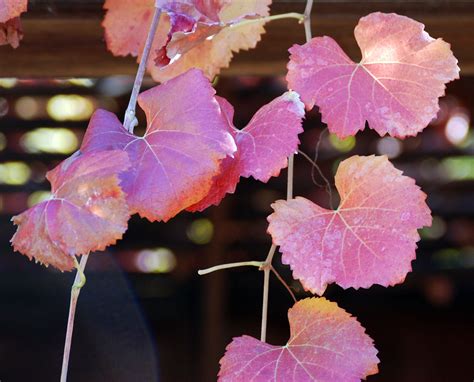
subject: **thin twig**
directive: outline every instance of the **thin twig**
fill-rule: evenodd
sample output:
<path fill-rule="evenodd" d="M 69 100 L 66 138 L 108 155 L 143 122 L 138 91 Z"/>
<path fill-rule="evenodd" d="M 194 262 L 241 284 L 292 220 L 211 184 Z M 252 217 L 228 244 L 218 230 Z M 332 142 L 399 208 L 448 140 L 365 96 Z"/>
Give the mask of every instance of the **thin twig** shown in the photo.
<path fill-rule="evenodd" d="M 261 341 L 266 342 L 266 335 L 268 312 L 269 286 L 269 279 L 271 267 L 272 260 L 276 250 L 276 245 L 273 243 L 269 251 L 266 259 L 264 263 L 260 269 L 262 269 L 264 273 L 264 281 L 263 294 L 262 309 L 261 332 Z"/>
<path fill-rule="evenodd" d="M 271 269 L 271 270 L 275 275 L 278 279 L 284 286 L 287 290 L 296 304 L 297 300 L 293 292 L 290 287 L 282 277 L 276 270 L 272 264 Z"/>
<path fill-rule="evenodd" d="M 304 13 L 305 18 L 304 19 L 304 24 L 306 41 L 308 42 L 310 41 L 312 37 L 311 22 L 311 15 L 313 4 L 313 0 L 307 0 L 307 1 Z"/>
<path fill-rule="evenodd" d="M 84 272 L 85 267 L 88 259 L 88 255 L 83 255 L 79 264 L 74 256 L 75 265 L 77 270 L 73 285 L 72 284 L 71 292 L 69 312 L 64 349 L 62 366 L 60 382 L 67 382 L 68 366 L 69 362 L 72 339 L 74 324 L 75 314 L 77 303 L 81 288 L 86 284 L 86 278 Z"/>
<path fill-rule="evenodd" d="M 239 22 L 229 25 L 229 28 L 235 28 L 250 24 L 261 22 L 267 22 L 276 20 L 293 18 L 299 21 L 299 23 L 303 23 L 305 18 L 304 14 L 292 12 L 288 13 L 280 14 L 268 16 L 249 19 L 245 19 Z"/>
<path fill-rule="evenodd" d="M 247 266 L 261 267 L 264 263 L 265 262 L 259 261 L 247 261 L 245 262 L 240 262 L 224 264 L 219 265 L 215 266 L 202 270 L 198 270 L 198 274 L 201 275 L 205 275 L 216 271 L 233 268 Z"/>
<path fill-rule="evenodd" d="M 149 55 L 156 32 L 161 14 L 161 10 L 158 6 L 158 0 L 157 0 L 155 6 L 154 14 L 140 62 L 128 106 L 124 118 L 124 128 L 131 133 L 133 133 L 134 128 L 138 123 L 135 115 L 136 113 L 136 106 L 138 97 L 145 73 Z"/>

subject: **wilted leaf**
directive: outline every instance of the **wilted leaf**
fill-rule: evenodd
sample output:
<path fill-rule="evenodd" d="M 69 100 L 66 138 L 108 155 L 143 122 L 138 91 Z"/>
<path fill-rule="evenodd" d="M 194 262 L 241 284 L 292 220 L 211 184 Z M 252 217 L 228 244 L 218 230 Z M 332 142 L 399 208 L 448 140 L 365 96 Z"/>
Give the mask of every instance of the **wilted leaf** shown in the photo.
<path fill-rule="evenodd" d="M 127 168 L 130 164 L 126 153 L 121 151 L 107 151 L 74 156 L 64 161 L 46 175 L 52 186 L 52 198 L 38 204 L 12 219 L 19 228 L 11 240 L 15 250 L 46 265 L 50 264 L 61 270 L 71 270 L 74 266 L 73 255 L 85 255 L 92 251 L 101 250 L 116 242 L 126 230 L 130 214 L 125 201 L 125 196 L 119 185 L 118 173 Z"/>

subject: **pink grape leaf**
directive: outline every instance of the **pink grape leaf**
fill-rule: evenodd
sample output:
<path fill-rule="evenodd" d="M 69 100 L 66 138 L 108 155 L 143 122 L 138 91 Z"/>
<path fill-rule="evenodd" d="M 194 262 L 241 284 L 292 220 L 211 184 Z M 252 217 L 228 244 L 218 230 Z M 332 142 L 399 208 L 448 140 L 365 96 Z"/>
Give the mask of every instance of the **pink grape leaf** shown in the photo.
<path fill-rule="evenodd" d="M 366 377 L 377 373 L 379 360 L 372 340 L 357 320 L 334 303 L 322 298 L 307 298 L 297 302 L 288 312 L 290 328 L 290 338 L 286 346 L 276 346 L 265 343 L 249 336 L 236 337 L 227 347 L 225 355 L 220 361 L 219 382 L 307 382 L 311 381 L 326 382 L 357 382 Z"/>
<path fill-rule="evenodd" d="M 20 14 L 27 11 L 27 0 L 0 0 L 0 45 L 10 45 L 14 48 L 17 48 L 21 39 L 23 38 L 23 34 L 20 19 Z"/>
<path fill-rule="evenodd" d="M 132 213 L 137 213 L 151 221 L 160 220 L 167 221 L 181 211 L 196 203 L 208 194 L 214 177 L 218 172 L 222 161 L 225 157 L 234 153 L 236 149 L 234 140 L 228 131 L 226 122 L 214 96 L 215 92 L 207 78 L 196 68 L 161 85 L 144 92 L 139 97 L 139 104 L 145 112 L 148 124 L 144 137 L 140 137 L 126 131 L 115 115 L 103 110 L 98 110 L 92 117 L 84 138 L 81 151 L 86 152 L 96 150 L 121 149 L 127 152 L 133 165 L 130 170 L 122 174 L 122 186 L 127 195 L 127 201 Z"/>
<path fill-rule="evenodd" d="M 268 217 L 269 225 L 268 231 L 272 236 L 274 244 L 279 245 L 282 253 L 282 262 L 291 266 L 294 277 L 301 281 L 305 289 L 322 296 L 328 283 L 336 283 L 344 288 L 367 288 L 375 284 L 387 286 L 402 282 L 411 268 L 411 262 L 416 256 L 416 243 L 419 239 L 417 229 L 431 225 L 431 213 L 425 202 L 426 196 L 411 178 L 405 176 L 390 163 L 386 156 L 354 156 L 340 163 L 335 180 L 341 199 L 339 207 L 335 210 L 327 210 L 302 197 L 287 201 L 277 201 L 272 206 L 275 212 Z"/>
<path fill-rule="evenodd" d="M 327 124 L 330 131 L 342 138 L 352 135 L 365 128 L 365 122 L 381 136 L 388 134 L 395 137 L 413 136 L 425 128 L 436 115 L 439 109 L 438 98 L 445 94 L 445 84 L 460 77 L 456 59 L 450 49 L 450 45 L 441 39 L 432 39 L 424 29 L 424 25 L 407 17 L 395 14 L 373 13 L 361 18 L 355 30 L 355 37 L 362 52 L 362 59 L 359 64 L 354 63 L 343 51 L 335 41 L 329 37 L 318 37 L 301 46 L 295 45 L 290 49 L 291 57 L 288 66 L 287 80 L 290 88 L 298 92 L 307 108 L 311 109 L 315 104 L 319 106 L 323 121 Z"/>
<path fill-rule="evenodd" d="M 130 165 L 127 153 L 120 151 L 103 152 L 76 155 L 67 159 L 46 174 L 52 188 L 52 198 L 36 205 L 11 220 L 19 227 L 11 241 L 15 250 L 46 265 L 50 264 L 63 271 L 74 269 L 73 256 L 78 255 L 85 255 L 92 251 L 103 250 L 120 239 L 127 228 L 127 223 L 130 216 L 124 194 L 119 185 L 118 173 Z"/>
<path fill-rule="evenodd" d="M 148 68 L 155 81 L 163 82 L 185 72 L 191 68 L 201 68 L 210 79 L 217 75 L 221 68 L 228 67 L 234 52 L 254 48 L 264 30 L 262 21 L 235 28 L 226 28 L 245 18 L 268 16 L 271 0 L 247 0 L 243 2 L 239 0 L 190 0 L 176 1 L 162 0 L 160 4 L 164 12 L 161 16 L 159 25 L 153 43 Z M 154 10 L 154 0 L 106 0 L 104 7 L 107 11 L 103 24 L 108 49 L 115 55 L 123 56 L 130 54 L 140 59 Z"/>
<path fill-rule="evenodd" d="M 300 101 L 299 96 L 296 92 L 289 91 L 262 107 L 254 116 L 247 126 L 243 130 L 236 129 L 232 122 L 234 111 L 233 107 L 225 99 L 217 97 L 219 103 L 228 123 L 228 130 L 234 138 L 237 145 L 237 151 L 233 158 L 229 157 L 222 162 L 220 172 L 213 180 L 213 185 L 208 195 L 198 203 L 187 210 L 194 211 L 201 211 L 212 205 L 218 205 L 227 193 L 233 193 L 241 176 L 246 177 L 252 177 L 265 183 L 273 176 L 278 176 L 281 169 L 287 167 L 287 157 L 295 152 L 299 143 L 298 136 L 303 130 L 302 126 L 302 119 L 304 115 L 304 104 Z"/>

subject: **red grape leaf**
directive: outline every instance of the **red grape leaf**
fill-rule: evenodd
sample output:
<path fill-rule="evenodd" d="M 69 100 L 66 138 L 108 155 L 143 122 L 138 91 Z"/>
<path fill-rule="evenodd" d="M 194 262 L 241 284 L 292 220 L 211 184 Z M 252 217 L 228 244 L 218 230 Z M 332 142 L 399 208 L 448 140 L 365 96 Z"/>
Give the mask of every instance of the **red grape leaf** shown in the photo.
<path fill-rule="evenodd" d="M 160 220 L 167 221 L 181 211 L 201 200 L 210 190 L 213 178 L 218 173 L 222 160 L 228 155 L 232 155 L 236 149 L 234 140 L 227 130 L 227 125 L 214 96 L 215 92 L 207 78 L 198 70 L 194 69 L 161 85 L 144 92 L 139 97 L 139 103 L 146 114 L 148 125 L 144 136 L 140 137 L 126 131 L 115 115 L 103 110 L 98 110 L 92 117 L 80 151 L 121 149 L 127 152 L 133 165 L 130 170 L 122 174 L 122 186 L 127 195 L 127 201 L 133 214 L 137 212 L 151 221 Z"/>
<path fill-rule="evenodd" d="M 175 1 L 163 0 L 160 4 L 164 10 L 153 43 L 148 68 L 154 79 L 161 82 L 165 81 L 187 71 L 191 68 L 201 68 L 209 78 L 213 78 L 224 67 L 228 66 L 234 52 L 254 48 L 264 31 L 262 22 L 235 28 L 225 28 L 245 18 L 268 15 L 271 0 L 250 0 L 243 2 L 239 0 L 187 0 Z M 154 0 L 106 0 L 104 7 L 107 11 L 103 24 L 108 48 L 114 55 L 129 55 L 136 56 L 140 59 L 154 11 Z"/>
<path fill-rule="evenodd" d="M 201 211 L 212 205 L 218 205 L 227 193 L 233 193 L 241 176 L 246 177 L 252 177 L 265 183 L 273 176 L 278 176 L 281 169 L 287 167 L 287 157 L 295 152 L 299 143 L 298 136 L 303 130 L 301 125 L 304 114 L 304 106 L 297 93 L 290 91 L 275 99 L 260 109 L 245 128 L 241 130 L 235 128 L 232 122 L 234 111 L 232 105 L 222 98 L 217 97 L 222 110 L 227 119 L 229 132 L 233 135 L 237 145 L 237 151 L 233 158 L 229 157 L 222 162 L 220 173 L 215 177 L 209 194 L 201 201 L 187 210 L 193 211 Z"/>
<path fill-rule="evenodd" d="M 298 92 L 309 110 L 315 105 L 319 106 L 323 121 L 328 124 L 329 130 L 342 138 L 350 135 L 354 135 L 365 127 L 365 122 L 381 136 L 387 133 L 396 137 L 412 136 L 423 130 L 436 115 L 439 109 L 438 98 L 444 95 L 445 84 L 460 77 L 457 62 L 450 49 L 450 45 L 441 39 L 434 40 L 424 30 L 424 25 L 409 18 L 395 14 L 373 13 L 361 18 L 355 30 L 355 37 L 362 51 L 362 59 L 358 65 L 351 60 L 331 37 L 318 37 L 301 46 L 295 45 L 290 49 L 291 57 L 289 62 L 287 79 L 290 88 Z"/>
<path fill-rule="evenodd" d="M 23 35 L 20 19 L 20 14 L 27 11 L 27 0 L 0 0 L 0 46 L 9 44 L 14 48 L 18 47 Z"/>
<path fill-rule="evenodd" d="M 127 224 L 130 214 L 125 200 L 125 196 L 119 185 L 118 173 L 130 165 L 127 154 L 121 151 L 108 151 L 69 157 L 46 175 L 52 186 L 52 198 L 36 205 L 12 219 L 18 229 L 11 241 L 15 250 L 46 265 L 50 264 L 63 271 L 74 269 L 73 255 L 87 255 L 90 251 L 103 250 L 120 239 L 127 228 Z"/>
<path fill-rule="evenodd" d="M 367 288 L 374 284 L 385 286 L 401 283 L 411 269 L 411 262 L 416 256 L 416 243 L 419 239 L 417 229 L 431 224 L 430 210 L 425 202 L 426 196 L 411 178 L 405 176 L 390 163 L 386 156 L 354 156 L 340 163 L 335 179 L 336 185 L 342 199 L 337 210 L 327 210 L 302 197 L 287 201 L 277 201 L 272 206 L 275 212 L 268 217 L 269 231 L 275 244 L 280 246 L 282 253 L 282 262 L 291 266 L 295 278 L 299 279 L 307 290 L 322 296 L 328 284 L 334 282 L 343 287 Z"/>
<path fill-rule="evenodd" d="M 311 381 L 326 382 L 357 382 L 366 377 L 377 373 L 379 360 L 372 340 L 357 320 L 334 303 L 322 298 L 309 298 L 299 301 L 289 310 L 288 315 L 291 337 L 285 346 L 275 346 L 260 341 L 252 337 L 246 336 L 235 338 L 227 347 L 226 352 L 220 363 L 219 382 L 307 382 Z"/>

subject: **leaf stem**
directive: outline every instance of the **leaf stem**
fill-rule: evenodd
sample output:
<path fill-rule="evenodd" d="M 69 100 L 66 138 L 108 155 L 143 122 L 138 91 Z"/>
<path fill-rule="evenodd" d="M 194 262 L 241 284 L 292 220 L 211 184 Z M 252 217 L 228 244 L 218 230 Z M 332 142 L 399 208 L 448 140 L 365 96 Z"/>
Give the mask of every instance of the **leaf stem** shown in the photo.
<path fill-rule="evenodd" d="M 75 266 L 77 270 L 73 285 L 72 285 L 69 311 L 65 342 L 64 349 L 62 366 L 60 382 L 66 382 L 67 380 L 68 366 L 69 362 L 72 339 L 74 324 L 75 314 L 77 303 L 81 288 L 86 284 L 86 278 L 84 272 L 85 267 L 88 259 L 88 254 L 81 257 L 80 265 L 77 261 L 76 257 L 74 257 Z"/>
<path fill-rule="evenodd" d="M 202 270 L 198 270 L 198 274 L 201 275 L 205 275 L 216 271 L 233 268 L 247 266 L 262 267 L 264 263 L 260 261 L 248 261 L 244 262 L 240 262 L 224 264 L 219 265 L 215 266 Z"/>
<path fill-rule="evenodd" d="M 287 290 L 296 304 L 297 300 L 293 292 L 290 287 L 285 281 L 282 277 L 276 270 L 273 266 L 271 266 L 271 270 Z"/>
<path fill-rule="evenodd" d="M 131 133 L 133 133 L 134 128 L 138 123 L 136 116 L 136 106 L 138 97 L 148 62 L 149 55 L 156 32 L 161 14 L 161 10 L 158 6 L 158 0 L 156 0 L 154 13 L 142 55 L 139 65 L 128 106 L 124 118 L 124 128 Z"/>
<path fill-rule="evenodd" d="M 250 19 L 245 19 L 241 21 L 234 24 L 229 25 L 229 28 L 234 28 L 239 27 L 250 24 L 261 22 L 266 22 L 283 19 L 294 19 L 298 20 L 299 23 L 303 23 L 305 19 L 305 18 L 304 14 L 293 12 L 289 12 L 291 13 L 287 13 L 274 15 L 262 17 Z"/>

